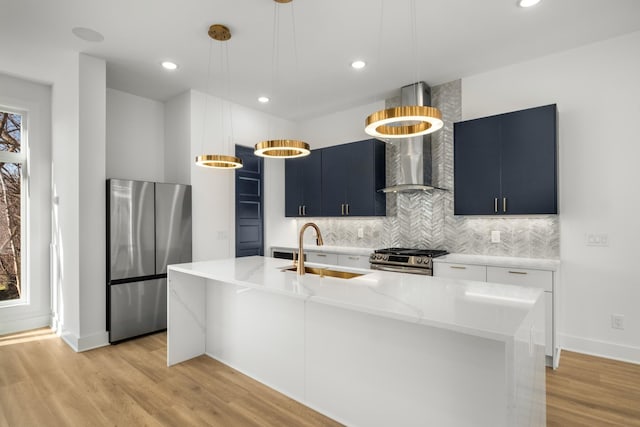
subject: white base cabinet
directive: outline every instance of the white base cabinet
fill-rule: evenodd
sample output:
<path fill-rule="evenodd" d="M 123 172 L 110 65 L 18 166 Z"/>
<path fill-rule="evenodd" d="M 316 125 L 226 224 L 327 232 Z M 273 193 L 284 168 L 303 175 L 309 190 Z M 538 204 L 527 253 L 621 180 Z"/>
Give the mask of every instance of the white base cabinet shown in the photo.
<path fill-rule="evenodd" d="M 554 295 L 554 271 L 485 265 L 439 262 L 434 262 L 434 276 L 468 280 L 473 280 L 493 283 L 517 285 L 521 286 L 541 288 L 545 291 L 545 353 L 547 357 L 547 366 L 551 366 L 555 369 L 558 365 L 558 352 L 556 343 L 555 312 L 556 303 Z"/>
<path fill-rule="evenodd" d="M 443 277 L 466 280 L 486 281 L 486 266 L 464 264 L 442 263 L 433 263 L 433 275 L 436 277 Z"/>

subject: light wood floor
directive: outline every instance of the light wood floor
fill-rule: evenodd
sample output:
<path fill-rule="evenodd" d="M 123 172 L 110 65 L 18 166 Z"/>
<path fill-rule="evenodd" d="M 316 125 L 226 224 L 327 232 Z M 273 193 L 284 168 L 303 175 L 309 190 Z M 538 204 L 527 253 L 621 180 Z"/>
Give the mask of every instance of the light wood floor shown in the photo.
<path fill-rule="evenodd" d="M 45 328 L 25 333 L 0 336 L 0 426 L 205 426 L 335 426 L 339 424 L 274 391 L 220 363 L 204 356 L 170 368 L 166 368 L 166 334 L 156 334 L 121 344 L 76 354 L 61 340 Z M 627 364 L 563 351 L 560 368 L 556 371 L 547 370 L 547 426 L 640 426 L 640 365 Z"/>

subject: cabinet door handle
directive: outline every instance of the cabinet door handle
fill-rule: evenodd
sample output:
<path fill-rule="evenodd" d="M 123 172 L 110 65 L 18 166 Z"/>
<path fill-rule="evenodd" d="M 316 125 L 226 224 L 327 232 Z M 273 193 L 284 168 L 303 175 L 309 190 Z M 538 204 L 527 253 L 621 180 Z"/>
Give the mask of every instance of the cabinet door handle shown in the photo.
<path fill-rule="evenodd" d="M 341 215 L 345 215 L 345 205 L 343 204 L 341 204 Z"/>
<path fill-rule="evenodd" d="M 503 197 L 503 212 L 506 212 L 507 210 L 507 198 L 505 197 Z"/>
<path fill-rule="evenodd" d="M 301 207 L 299 204 L 298 211 L 298 216 L 302 216 L 302 212 Z"/>
<path fill-rule="evenodd" d="M 318 257 L 325 257 L 328 255 L 319 253 L 315 255 Z"/>
<path fill-rule="evenodd" d="M 450 268 L 455 269 L 466 269 L 466 267 L 464 266 L 450 266 Z"/>
<path fill-rule="evenodd" d="M 347 215 L 351 214 L 349 212 L 349 204 L 346 204 L 346 215 Z"/>
<path fill-rule="evenodd" d="M 508 273 L 513 274 L 525 275 L 529 273 L 526 272 L 516 271 L 508 271 Z"/>
<path fill-rule="evenodd" d="M 498 198 L 494 198 L 494 212 L 497 213 L 498 211 Z"/>
<path fill-rule="evenodd" d="M 303 216 L 304 216 L 308 215 L 306 213 L 306 205 L 303 205 L 302 208 Z"/>
<path fill-rule="evenodd" d="M 360 257 L 353 256 L 349 256 L 348 259 L 353 260 L 358 260 L 359 258 Z"/>

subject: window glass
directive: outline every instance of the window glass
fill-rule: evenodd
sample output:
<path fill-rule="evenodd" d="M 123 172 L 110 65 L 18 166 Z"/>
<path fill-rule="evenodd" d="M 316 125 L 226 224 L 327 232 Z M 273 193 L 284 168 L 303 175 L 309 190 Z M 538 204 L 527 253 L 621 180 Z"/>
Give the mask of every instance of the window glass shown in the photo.
<path fill-rule="evenodd" d="M 19 153 L 21 149 L 22 119 L 22 115 L 0 111 L 0 151 Z"/>
<path fill-rule="evenodd" d="M 22 164 L 13 162 L 0 162 L 0 302 L 21 299 L 23 293 L 21 275 L 21 242 L 22 188 L 23 184 L 22 173 Z M 19 153 L 21 148 L 22 130 L 22 115 L 0 111 L 0 152 L 6 152 Z"/>

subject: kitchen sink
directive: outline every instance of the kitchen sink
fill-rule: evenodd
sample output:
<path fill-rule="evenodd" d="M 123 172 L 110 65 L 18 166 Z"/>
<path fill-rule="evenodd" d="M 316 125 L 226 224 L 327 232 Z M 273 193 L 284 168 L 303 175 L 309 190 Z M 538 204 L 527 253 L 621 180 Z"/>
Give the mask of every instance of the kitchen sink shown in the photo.
<path fill-rule="evenodd" d="M 331 277 L 345 279 L 349 279 L 361 276 L 365 274 L 329 269 L 330 268 L 308 267 L 305 266 L 305 274 L 311 274 L 318 275 L 321 277 Z M 281 270 L 284 272 L 289 271 L 296 272 L 298 267 L 292 266 Z"/>

